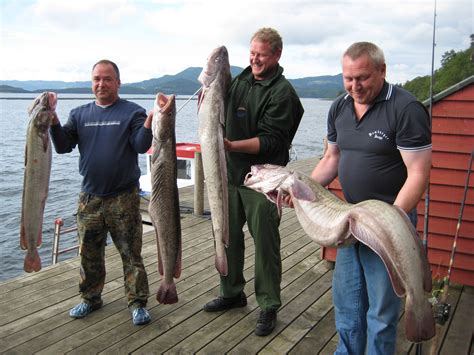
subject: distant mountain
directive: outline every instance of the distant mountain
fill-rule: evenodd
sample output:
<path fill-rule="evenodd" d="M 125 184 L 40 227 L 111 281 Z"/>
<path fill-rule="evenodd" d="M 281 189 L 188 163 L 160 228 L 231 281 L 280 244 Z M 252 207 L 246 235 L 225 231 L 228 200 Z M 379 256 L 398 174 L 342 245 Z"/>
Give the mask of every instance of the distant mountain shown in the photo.
<path fill-rule="evenodd" d="M 7 85 L 0 85 L 0 92 L 7 93 L 29 93 L 29 91 L 15 87 Z"/>
<path fill-rule="evenodd" d="M 155 78 L 143 81 L 123 84 L 120 89 L 120 94 L 156 94 L 157 92 L 174 93 L 181 95 L 191 95 L 199 89 L 200 85 L 197 79 L 202 70 L 202 67 L 190 67 L 174 75 L 165 75 L 159 78 Z M 18 93 L 33 92 L 54 91 L 60 93 L 91 93 L 91 85 L 90 81 L 74 82 L 50 81 L 29 81 L 7 80 L 0 80 L 0 92 L 14 92 Z M 315 98 L 334 98 L 343 90 L 342 79 L 342 74 L 332 76 L 326 76 L 310 77 L 298 79 L 289 79 L 300 97 Z M 244 69 L 240 67 L 231 66 L 231 73 L 234 78 L 238 74 Z"/>
<path fill-rule="evenodd" d="M 174 75 L 165 75 L 159 78 L 151 79 L 139 82 L 123 84 L 121 90 L 123 94 L 123 88 L 132 86 L 144 89 L 147 93 L 154 94 L 158 92 L 171 93 L 175 93 L 183 95 L 191 95 L 197 91 L 201 85 L 197 79 L 203 68 L 199 67 L 190 67 Z M 231 66 L 231 74 L 233 78 L 243 70 L 241 67 Z"/>
<path fill-rule="evenodd" d="M 9 80 L 0 80 L 0 85 L 6 85 L 14 87 L 19 88 L 33 92 L 41 90 L 42 91 L 47 88 L 54 90 L 73 88 L 90 87 L 90 81 L 73 82 L 53 81 L 31 80 L 27 81 Z"/>
<path fill-rule="evenodd" d="M 289 79 L 299 96 L 303 98 L 334 98 L 338 96 L 344 89 L 343 84 L 342 74 L 337 74 L 339 75 L 329 76 L 330 75 L 325 76 L 309 77 L 298 79 Z"/>

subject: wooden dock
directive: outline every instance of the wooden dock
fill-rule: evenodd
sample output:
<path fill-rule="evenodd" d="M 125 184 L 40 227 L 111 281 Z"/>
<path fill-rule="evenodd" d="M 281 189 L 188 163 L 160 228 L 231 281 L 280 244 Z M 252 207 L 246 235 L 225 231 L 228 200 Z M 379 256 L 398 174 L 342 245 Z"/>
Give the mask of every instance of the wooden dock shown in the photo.
<path fill-rule="evenodd" d="M 76 257 L 46 268 L 39 273 L 31 274 L 0 283 L 0 352 L 12 354 L 61 354 L 65 353 L 84 354 L 100 353 L 119 354 L 131 353 L 144 354 L 154 353 L 247 354 L 259 353 L 268 354 L 332 354 L 338 341 L 334 326 L 334 315 L 331 291 L 332 265 L 321 259 L 320 248 L 305 235 L 292 210 L 285 209 L 281 224 L 281 251 L 283 267 L 282 290 L 282 306 L 278 313 L 278 321 L 275 331 L 267 337 L 257 337 L 253 333 L 259 309 L 254 295 L 254 245 L 247 230 L 245 272 L 248 303 L 247 307 L 216 313 L 203 312 L 202 305 L 219 294 L 219 277 L 214 267 L 213 239 L 209 217 L 200 217 L 192 215 L 193 187 L 187 187 L 180 190 L 183 236 L 183 272 L 177 283 L 179 302 L 173 305 L 159 305 L 154 297 L 159 283 L 155 239 L 151 226 L 145 226 L 143 256 L 149 279 L 151 295 L 148 304 L 153 322 L 144 326 L 133 326 L 124 294 L 121 260 L 113 245 L 108 246 L 106 252 L 107 277 L 103 295 L 104 306 L 83 319 L 75 320 L 68 316 L 68 312 L 79 300 L 78 289 L 79 261 Z M 473 354 L 474 310 L 474 287 L 451 287 L 448 302 L 452 304 L 450 318 L 442 330 L 440 354 Z M 400 317 L 397 354 L 415 353 L 414 344 L 405 340 L 403 308 Z M 316 162 L 313 158 L 292 163 L 294 169 L 309 172 Z M 423 345 L 424 354 L 429 346 Z"/>

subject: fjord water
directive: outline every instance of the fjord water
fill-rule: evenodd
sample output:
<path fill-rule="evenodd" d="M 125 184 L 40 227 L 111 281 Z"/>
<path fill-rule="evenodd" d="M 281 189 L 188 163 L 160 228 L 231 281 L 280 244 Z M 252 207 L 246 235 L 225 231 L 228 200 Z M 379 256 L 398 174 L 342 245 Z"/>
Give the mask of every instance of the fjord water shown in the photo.
<path fill-rule="evenodd" d="M 38 94 L 14 94 L 0 93 L 0 124 L 1 128 L 0 157 L 0 282 L 24 274 L 23 267 L 24 254 L 19 245 L 19 235 L 23 181 L 25 140 L 28 121 L 27 109 Z M 76 203 L 82 179 L 78 171 L 78 153 L 77 148 L 71 153 L 59 155 L 53 151 L 52 168 L 49 193 L 45 209 L 43 225 L 43 244 L 39 250 L 43 267 L 50 265 L 54 231 L 54 222 L 57 217 L 63 218 L 65 228 L 73 226 L 75 222 Z M 305 113 L 293 142 L 297 160 L 320 155 L 323 147 L 323 139 L 326 134 L 326 120 L 331 101 L 318 99 L 301 99 Z M 197 125 L 197 101 L 192 99 L 177 115 L 176 132 L 177 142 L 198 142 Z M 93 97 L 87 94 L 60 94 L 56 111 L 62 123 L 66 123 L 70 109 L 92 101 Z M 121 97 L 137 103 L 148 111 L 153 109 L 154 95 L 122 95 Z M 62 235 L 60 249 L 77 245 L 77 234 L 73 232 Z M 146 171 L 145 156 L 140 155 L 140 166 L 144 175 Z M 75 255 L 75 251 L 58 256 L 60 261 Z M 187 97 L 178 97 L 177 104 L 178 110 L 186 101 Z"/>

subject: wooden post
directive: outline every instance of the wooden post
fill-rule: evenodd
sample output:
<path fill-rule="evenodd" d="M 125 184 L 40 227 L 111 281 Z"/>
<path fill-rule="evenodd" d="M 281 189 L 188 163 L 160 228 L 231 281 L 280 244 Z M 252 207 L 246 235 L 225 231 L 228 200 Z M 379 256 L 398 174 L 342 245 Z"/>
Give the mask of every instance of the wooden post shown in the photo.
<path fill-rule="evenodd" d="M 195 164 L 195 168 L 194 191 L 194 215 L 202 216 L 204 211 L 204 178 L 201 152 L 196 151 L 194 154 Z"/>

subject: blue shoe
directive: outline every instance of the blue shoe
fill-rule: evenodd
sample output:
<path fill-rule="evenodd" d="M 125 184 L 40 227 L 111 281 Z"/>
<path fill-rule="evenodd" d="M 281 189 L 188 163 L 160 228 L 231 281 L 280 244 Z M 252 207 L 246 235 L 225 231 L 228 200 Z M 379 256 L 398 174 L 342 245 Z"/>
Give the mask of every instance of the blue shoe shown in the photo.
<path fill-rule="evenodd" d="M 132 308 L 132 320 L 134 325 L 143 325 L 148 323 L 152 320 L 151 319 L 149 312 L 143 307 Z"/>
<path fill-rule="evenodd" d="M 95 310 L 99 308 L 100 308 L 100 304 L 98 307 L 94 307 L 87 303 L 83 302 L 81 302 L 71 309 L 69 313 L 70 317 L 78 319 L 79 318 L 83 318 Z"/>

